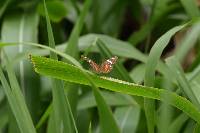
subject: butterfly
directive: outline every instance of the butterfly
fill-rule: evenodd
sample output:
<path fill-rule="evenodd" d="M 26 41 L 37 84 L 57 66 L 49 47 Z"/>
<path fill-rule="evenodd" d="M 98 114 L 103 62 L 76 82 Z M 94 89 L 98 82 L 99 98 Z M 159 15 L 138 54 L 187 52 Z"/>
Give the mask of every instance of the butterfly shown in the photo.
<path fill-rule="evenodd" d="M 81 59 L 87 61 L 91 67 L 94 72 L 99 73 L 107 73 L 111 72 L 111 71 L 113 68 L 113 66 L 116 62 L 118 58 L 117 56 L 111 57 L 113 58 L 108 59 L 103 62 L 101 62 L 103 63 L 99 65 L 92 60 L 87 57 L 83 55 L 82 54 Z"/>

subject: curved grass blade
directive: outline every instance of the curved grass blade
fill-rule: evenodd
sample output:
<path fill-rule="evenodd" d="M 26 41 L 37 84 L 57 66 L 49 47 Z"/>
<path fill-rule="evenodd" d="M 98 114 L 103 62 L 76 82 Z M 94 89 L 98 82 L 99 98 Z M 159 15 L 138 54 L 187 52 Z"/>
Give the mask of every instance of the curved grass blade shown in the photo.
<path fill-rule="evenodd" d="M 10 106 L 15 117 L 19 128 L 22 133 L 36 133 L 31 117 L 28 111 L 28 109 L 26 105 L 25 100 L 23 96 L 16 78 L 13 71 L 12 71 L 11 67 L 8 62 L 6 69 L 7 69 L 8 76 L 10 81 L 11 87 L 9 85 L 4 75 L 1 66 L 0 69 L 0 77 L 4 90 L 4 91 L 6 95 Z"/>
<path fill-rule="evenodd" d="M 175 93 L 167 91 L 167 90 L 152 88 L 152 87 L 143 86 L 123 81 L 107 77 L 100 77 L 93 74 L 87 71 L 66 63 L 50 59 L 44 57 L 32 56 L 32 61 L 34 65 L 35 69 L 35 71 L 43 75 L 52 76 L 52 77 L 80 84 L 88 85 L 92 85 L 90 83 L 83 73 L 83 71 L 87 73 L 93 80 L 96 86 L 104 88 L 109 90 L 126 94 L 134 95 L 155 99 L 160 100 L 176 107 L 184 112 L 193 119 L 199 123 L 200 123 L 200 113 L 198 109 L 190 102 L 187 99 L 177 95 Z M 163 95 L 167 95 L 168 97 L 167 98 L 163 97 Z"/>
<path fill-rule="evenodd" d="M 198 99 L 195 95 L 190 85 L 188 80 L 186 78 L 182 69 L 181 68 L 180 63 L 179 65 L 177 58 L 176 60 L 175 56 L 173 56 L 166 59 L 166 61 L 167 65 L 171 68 L 170 69 L 174 75 L 177 80 L 178 84 L 179 82 L 180 87 L 184 93 L 192 102 L 194 104 L 200 109 L 200 101 L 198 101 Z"/>
<path fill-rule="evenodd" d="M 181 3 L 185 9 L 188 15 L 192 18 L 199 17 L 200 16 L 200 12 L 198 8 L 197 1 L 193 0 L 180 0 L 181 2 Z"/>
<path fill-rule="evenodd" d="M 159 60 L 162 53 L 162 52 L 169 42 L 171 38 L 175 33 L 184 28 L 187 24 L 179 26 L 173 28 L 163 35 L 156 41 L 151 50 L 147 61 L 146 63 L 146 67 L 144 83 L 147 86 L 154 86 L 155 75 L 155 71 Z M 149 133 L 154 133 L 155 119 L 155 102 L 156 101 L 152 100 L 145 99 L 144 101 L 145 115 L 146 113 L 147 123 Z"/>
<path fill-rule="evenodd" d="M 198 40 L 200 33 L 200 24 L 198 21 L 198 23 L 193 26 L 192 26 L 191 30 L 189 30 L 185 37 L 184 37 L 180 43 L 182 44 L 177 44 L 178 46 L 175 52 L 175 54 L 177 58 L 180 62 L 182 62 L 184 58 L 187 54 L 190 49 L 193 48 L 193 47 L 196 43 L 197 39 Z"/>

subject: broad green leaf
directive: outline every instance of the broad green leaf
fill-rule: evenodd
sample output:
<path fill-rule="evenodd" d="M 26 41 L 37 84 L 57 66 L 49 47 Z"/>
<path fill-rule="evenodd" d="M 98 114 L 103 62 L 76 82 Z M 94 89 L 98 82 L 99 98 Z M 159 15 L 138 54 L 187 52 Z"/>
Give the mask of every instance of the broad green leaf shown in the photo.
<path fill-rule="evenodd" d="M 118 92 L 131 95 L 135 95 L 154 99 L 160 100 L 176 107 L 184 112 L 193 119 L 199 123 L 200 123 L 200 113 L 196 107 L 190 102 L 187 99 L 177 95 L 174 93 L 166 90 L 143 86 L 132 83 L 131 83 L 108 77 L 100 77 L 88 72 L 88 74 L 93 80 L 96 86 L 104 88 L 109 90 Z M 42 57 L 32 56 L 32 61 L 34 65 L 35 69 L 35 71 L 43 75 L 52 76 L 52 77 L 80 84 L 88 85 L 92 85 L 90 83 L 83 73 L 83 70 L 80 69 L 72 65 L 62 62 Z M 167 98 L 163 97 L 163 95 L 167 95 L 168 97 Z"/>

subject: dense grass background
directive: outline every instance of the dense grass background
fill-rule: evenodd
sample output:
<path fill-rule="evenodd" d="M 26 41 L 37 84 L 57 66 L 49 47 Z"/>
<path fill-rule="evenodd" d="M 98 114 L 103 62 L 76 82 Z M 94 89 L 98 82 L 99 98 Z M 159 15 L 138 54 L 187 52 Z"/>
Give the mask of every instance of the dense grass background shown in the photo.
<path fill-rule="evenodd" d="M 200 13 L 198 0 L 83 0 L 20 0 L 0 0 L 0 39 L 1 57 L 0 78 L 1 82 L 0 87 L 0 132 L 16 133 L 20 132 L 25 133 L 72 133 L 76 132 L 83 133 L 132 133 L 136 132 L 141 133 L 180 133 L 200 133 L 200 127 L 200 43 L 199 39 L 200 31 Z M 98 63 L 115 55 L 119 57 L 118 61 L 110 74 L 97 74 L 90 70 L 90 66 L 79 58 L 82 53 Z"/>

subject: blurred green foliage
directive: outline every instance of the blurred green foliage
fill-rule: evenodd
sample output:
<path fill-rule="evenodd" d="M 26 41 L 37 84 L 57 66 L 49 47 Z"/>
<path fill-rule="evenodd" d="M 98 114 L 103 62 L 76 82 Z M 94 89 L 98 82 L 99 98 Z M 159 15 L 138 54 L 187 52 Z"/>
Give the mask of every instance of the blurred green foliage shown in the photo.
<path fill-rule="evenodd" d="M 200 47 L 199 42 L 200 28 L 200 21 L 199 0 L 81 0 L 0 0 L 0 52 L 1 56 L 0 79 L 0 131 L 7 133 L 29 132 L 33 133 L 78 132 L 83 133 L 92 132 L 96 133 L 100 132 L 145 133 L 147 132 L 152 133 L 156 132 L 163 133 L 182 133 L 193 132 L 198 133 L 200 112 L 199 108 L 200 94 Z M 79 58 L 83 54 L 87 56 L 99 64 L 115 55 L 119 58 L 112 71 L 107 74 L 96 74 L 91 76 L 92 71 L 90 65 Z M 33 65 L 28 57 L 31 53 L 36 58 L 42 58 L 36 56 L 41 56 L 52 57 L 68 64 L 76 65 L 80 69 L 69 69 L 67 75 L 63 75 L 68 68 L 63 65 L 57 66 L 59 62 L 52 63 L 47 65 L 43 64 L 44 68 L 38 72 L 45 75 L 36 74 Z M 105 82 L 100 83 L 93 77 L 103 78 L 100 76 L 111 77 L 118 81 L 116 88 L 111 82 L 108 88 Z M 132 93 L 127 93 L 131 90 L 124 90 L 123 83 L 130 83 L 134 83 Z M 89 74 L 84 72 L 85 78 L 81 77 L 81 72 L 88 68 Z M 141 85 L 137 91 L 135 83 Z M 152 92 L 150 87 L 159 88 Z M 81 85 L 83 81 L 89 84 Z M 44 58 L 44 62 L 49 60 Z"/>

